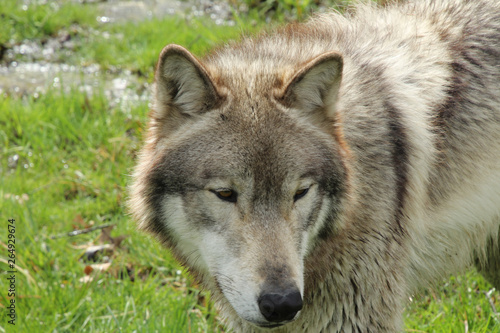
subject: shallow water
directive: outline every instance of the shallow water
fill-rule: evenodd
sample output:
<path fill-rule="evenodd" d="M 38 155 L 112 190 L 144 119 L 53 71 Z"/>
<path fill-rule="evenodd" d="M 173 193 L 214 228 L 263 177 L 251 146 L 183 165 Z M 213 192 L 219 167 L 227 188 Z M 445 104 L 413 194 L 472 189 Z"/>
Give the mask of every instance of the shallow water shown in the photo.
<path fill-rule="evenodd" d="M 179 16 L 188 18 L 195 17 L 207 16 L 214 20 L 217 24 L 223 24 L 234 25 L 234 21 L 232 21 L 232 11 L 227 1 L 199 0 L 177 1 L 167 0 L 157 1 L 153 0 L 135 1 L 111 0 L 97 5 L 102 15 L 97 18 L 100 22 L 112 22 L 137 21 L 154 18 L 159 18 L 171 15 Z"/>
<path fill-rule="evenodd" d="M 74 88 L 92 95 L 96 90 L 102 91 L 113 106 L 120 103 L 124 107 L 136 105 L 136 103 L 149 100 L 149 88 L 147 83 L 141 83 L 137 77 L 127 70 L 121 71 L 114 73 L 102 71 L 99 65 L 79 66 L 64 64 L 33 62 L 21 63 L 14 62 L 7 66 L 0 66 L 0 93 L 5 94 L 19 96 L 31 95 L 37 97 L 49 90 L 58 91 L 65 93 L 69 92 Z"/>
<path fill-rule="evenodd" d="M 73 53 L 74 44 L 68 31 L 72 29 L 82 29 L 77 26 L 69 27 L 67 31 L 62 31 L 56 36 L 47 39 L 43 42 L 27 40 L 18 45 L 14 45 L 6 51 L 0 63 L 0 95 L 10 95 L 17 96 L 32 95 L 36 96 L 49 90 L 59 89 L 64 92 L 75 88 L 90 93 L 97 89 L 103 89 L 104 93 L 112 103 L 120 103 L 131 104 L 147 100 L 149 91 L 147 84 L 141 83 L 139 79 L 129 71 L 124 70 L 104 71 L 96 64 L 84 66 L 69 65 L 63 62 Z M 104 2 L 89 0 L 84 1 L 98 7 L 98 15 L 95 20 L 105 23 L 138 21 L 169 16 L 183 17 L 187 19 L 204 16 L 210 17 L 216 24 L 233 25 L 231 9 L 227 2 L 207 0 L 195 0 L 181 1 L 165 0 L 157 1 L 153 0 L 135 1 L 109 0 Z"/>

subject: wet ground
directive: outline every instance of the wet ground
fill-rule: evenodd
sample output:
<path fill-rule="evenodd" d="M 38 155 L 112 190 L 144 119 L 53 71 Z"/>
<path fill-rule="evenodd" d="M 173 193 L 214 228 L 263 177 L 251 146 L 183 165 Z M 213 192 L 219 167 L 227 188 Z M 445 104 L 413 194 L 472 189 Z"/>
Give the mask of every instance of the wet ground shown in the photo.
<path fill-rule="evenodd" d="M 70 57 L 75 44 L 70 35 L 69 30 L 82 28 L 75 26 L 43 41 L 31 41 L 27 40 L 4 51 L 0 64 L 0 96 L 5 94 L 18 96 L 29 95 L 36 96 L 51 89 L 78 89 L 92 93 L 96 88 L 103 87 L 104 94 L 114 103 L 122 102 L 126 103 L 147 100 L 149 92 L 148 84 L 129 71 L 120 69 L 102 70 L 98 64 L 80 65 L 65 64 L 63 59 Z M 89 0 L 84 0 L 88 4 L 95 5 L 98 9 L 97 22 L 106 23 L 138 21 L 171 16 L 189 18 L 205 16 L 213 20 L 217 25 L 233 25 L 231 9 L 227 2 L 208 0 L 187 0 L 183 1 L 165 0 L 126 1 L 118 0 L 99 1 Z"/>
<path fill-rule="evenodd" d="M 110 0 L 98 5 L 103 15 L 97 19 L 103 22 L 130 21 L 137 21 L 155 17 L 159 18 L 170 15 L 182 16 L 187 18 L 194 17 L 207 16 L 214 20 L 216 24 L 235 24 L 231 19 L 232 16 L 231 9 L 227 1 L 199 0 L 176 1 L 172 0 L 165 0 L 159 1 L 155 0 L 133 1 Z"/>

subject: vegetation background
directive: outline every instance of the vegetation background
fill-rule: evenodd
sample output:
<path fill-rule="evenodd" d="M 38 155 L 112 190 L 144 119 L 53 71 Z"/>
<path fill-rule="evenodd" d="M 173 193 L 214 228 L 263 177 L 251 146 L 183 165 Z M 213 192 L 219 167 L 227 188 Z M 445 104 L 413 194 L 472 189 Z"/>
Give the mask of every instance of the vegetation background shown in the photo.
<path fill-rule="evenodd" d="M 137 232 L 124 206 L 129 175 L 144 132 L 148 110 L 149 91 L 158 54 L 165 44 L 176 43 L 186 46 L 198 55 L 227 40 L 238 39 L 242 32 L 251 33 L 292 20 L 303 20 L 311 13 L 333 6 L 342 11 L 349 1 L 323 2 L 319 0 L 233 0 L 229 2 L 167 2 L 176 10 L 167 10 L 165 15 L 155 15 L 157 2 L 97 1 L 2 0 L 0 7 L 0 318 L 0 332 L 226 332 L 207 293 L 202 292 L 183 269 L 175 263 L 170 254 L 147 235 Z M 472 270 L 466 274 L 451 278 L 435 288 L 412 297 L 405 311 L 406 332 L 500 332 L 500 294 Z M 10 282 L 9 254 L 15 254 L 15 298 L 8 297 Z M 9 251 L 8 219 L 15 219 L 15 251 Z M 14 298 L 16 306 L 15 325 L 9 324 L 8 308 Z M 124 19 L 116 8 L 125 8 L 127 14 L 140 13 Z"/>

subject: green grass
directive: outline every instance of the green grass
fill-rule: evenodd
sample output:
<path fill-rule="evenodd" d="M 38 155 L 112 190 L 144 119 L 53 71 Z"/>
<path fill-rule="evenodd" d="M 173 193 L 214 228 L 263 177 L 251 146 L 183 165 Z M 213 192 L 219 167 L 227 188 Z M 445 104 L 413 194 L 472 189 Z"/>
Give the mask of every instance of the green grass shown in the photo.
<path fill-rule="evenodd" d="M 107 87 L 103 84 L 90 94 L 80 92 L 76 87 L 67 91 L 55 89 L 33 96 L 0 96 L 0 215 L 3 227 L 0 236 L 0 332 L 224 332 L 208 295 L 199 291 L 196 285 L 175 262 L 169 253 L 148 236 L 138 232 L 125 210 L 126 188 L 137 151 L 141 143 L 148 111 L 147 101 L 124 107 L 108 100 L 102 91 Z M 0 19 L 5 28 L 0 32 L 0 45 L 12 45 L 26 39 L 42 41 L 73 25 L 74 54 L 60 59 L 72 64 L 98 64 L 104 69 L 127 69 L 151 83 L 154 64 L 160 50 L 166 43 L 180 43 L 200 55 L 222 41 L 237 38 L 242 31 L 254 31 L 262 27 L 264 23 L 250 24 L 250 19 L 241 16 L 236 27 L 218 27 L 205 21 L 187 21 L 179 19 L 154 20 L 135 23 L 100 24 L 95 19 L 95 6 L 60 3 L 56 7 L 51 2 L 35 4 L 24 10 L 20 1 L 6 1 L 0 7 Z M 486 296 L 491 288 L 480 276 L 473 272 L 450 280 L 435 291 L 417 295 L 406 309 L 406 332 L 500 332 L 500 318 L 493 311 L 492 304 L 500 310 L 500 297 L 498 291 Z M 109 223 L 117 225 L 110 234 L 114 239 L 127 236 L 110 256 L 112 264 L 106 272 L 91 272 L 92 282 L 83 281 L 88 264 L 82 258 L 86 245 L 99 243 L 101 231 L 70 237 L 51 238 L 74 230 Z M 16 291 L 17 319 L 15 328 L 8 324 L 5 307 L 9 304 L 7 273 L 7 221 L 10 217 L 16 219 Z M 105 262 L 106 258 L 100 257 L 97 262 Z"/>
<path fill-rule="evenodd" d="M 187 21 L 180 19 L 163 20 L 155 19 L 139 23 L 117 24 L 104 26 L 100 33 L 107 33 L 110 37 L 104 39 L 100 35 L 92 36 L 89 43 L 81 44 L 77 51 L 83 55 L 82 59 L 86 62 L 97 62 L 105 68 L 126 66 L 135 73 L 143 74 L 149 77 L 158 57 L 160 50 L 165 46 L 166 42 L 182 45 L 195 54 L 200 55 L 221 42 L 221 38 L 226 39 L 237 39 L 241 34 L 241 28 L 232 28 L 225 26 L 220 26 L 202 21 Z M 247 26 L 247 30 L 253 27 Z"/>
<path fill-rule="evenodd" d="M 500 296 L 499 291 L 492 289 L 491 285 L 484 280 L 482 276 L 473 271 L 460 276 L 453 277 L 434 290 L 430 289 L 415 296 L 406 308 L 405 321 L 407 332 L 431 332 L 435 333 L 468 332 L 485 333 L 500 332 L 500 314 L 493 312 L 498 310 L 500 306 Z"/>
<path fill-rule="evenodd" d="M 16 263 L 19 267 L 16 281 L 18 318 L 17 329 L 22 332 L 61 331 L 96 332 L 146 330 L 186 331 L 190 326 L 196 330 L 216 326 L 216 316 L 211 307 L 179 270 L 168 253 L 143 235 L 136 232 L 123 207 L 125 188 L 145 119 L 146 105 L 140 105 L 128 113 L 111 107 L 103 96 L 90 97 L 76 91 L 64 94 L 57 92 L 49 93 L 38 98 L 7 98 L 0 101 L 0 136 L 5 144 L 0 156 L 2 183 L 0 191 L 0 209 L 6 230 L 7 218 L 16 219 Z M 113 223 L 118 225 L 111 235 L 129 235 L 115 251 L 111 268 L 108 272 L 94 275 L 95 279 L 90 283 L 81 282 L 86 264 L 81 258 L 83 250 L 76 247 L 96 241 L 99 232 L 74 237 L 50 238 L 54 236 L 93 224 Z M 0 300 L 1 304 L 7 304 L 5 278 L 2 274 Z M 0 239 L 1 257 L 6 259 L 6 232 L 2 232 L 5 238 Z M 16 166 L 12 163 L 14 155 L 18 161 Z M 3 315 L 0 326 L 6 327 Z M 0 267 L 6 271 L 6 265 L 2 263 Z"/>
<path fill-rule="evenodd" d="M 0 45 L 11 45 L 22 41 L 26 39 L 43 38 L 49 37 L 55 35 L 59 30 L 69 27 L 74 24 L 87 28 L 97 26 L 96 11 L 94 7 L 85 5 L 76 5 L 67 1 L 41 1 L 37 0 L 28 2 L 13 0 L 3 0 L 0 9 L 0 21 L 2 24 L 2 29 L 0 29 Z"/>

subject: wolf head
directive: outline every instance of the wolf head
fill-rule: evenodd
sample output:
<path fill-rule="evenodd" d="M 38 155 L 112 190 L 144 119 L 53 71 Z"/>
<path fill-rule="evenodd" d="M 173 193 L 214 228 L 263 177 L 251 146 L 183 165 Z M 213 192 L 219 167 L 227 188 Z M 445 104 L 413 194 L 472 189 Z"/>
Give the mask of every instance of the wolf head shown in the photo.
<path fill-rule="evenodd" d="M 171 249 L 177 258 L 197 276 L 242 318 L 260 327 L 280 326 L 294 319 L 302 309 L 304 293 L 304 262 L 317 240 L 335 230 L 335 220 L 344 193 L 346 173 L 342 160 L 341 134 L 336 128 L 335 104 L 342 74 L 342 57 L 335 53 L 323 54 L 301 65 L 270 69 L 268 65 L 259 65 L 258 61 L 243 64 L 232 62 L 229 55 L 223 61 L 216 55 L 201 62 L 181 46 L 169 45 L 162 51 L 157 68 L 155 98 L 145 145 L 141 152 L 131 188 L 130 208 L 140 227 L 154 233 L 162 243 Z"/>

